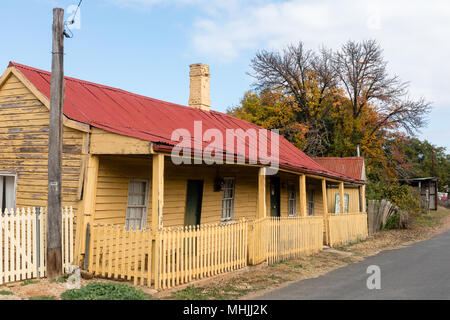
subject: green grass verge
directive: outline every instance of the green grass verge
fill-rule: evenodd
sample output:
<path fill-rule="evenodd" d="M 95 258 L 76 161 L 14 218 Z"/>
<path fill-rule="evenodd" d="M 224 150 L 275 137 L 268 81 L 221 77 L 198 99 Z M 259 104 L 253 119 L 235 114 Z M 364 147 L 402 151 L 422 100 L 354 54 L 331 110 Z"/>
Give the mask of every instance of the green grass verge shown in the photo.
<path fill-rule="evenodd" d="M 252 290 L 243 289 L 239 289 L 231 285 L 220 286 L 214 287 L 206 286 L 208 287 L 198 287 L 191 285 L 183 289 L 173 292 L 169 299 L 180 300 L 229 300 L 236 299 L 250 292 Z"/>
<path fill-rule="evenodd" d="M 34 296 L 29 298 L 29 300 L 56 300 L 56 297 L 54 296 L 50 296 L 52 295 L 47 296 L 43 295 L 44 296 Z"/>
<path fill-rule="evenodd" d="M 14 293 L 10 291 L 5 290 L 1 290 L 3 291 L 0 291 L 0 295 L 13 295 Z"/>
<path fill-rule="evenodd" d="M 148 300 L 149 296 L 144 293 L 143 291 L 127 285 L 114 283 L 92 282 L 87 285 L 79 289 L 71 289 L 66 291 L 61 295 L 61 299 L 66 300 Z"/>
<path fill-rule="evenodd" d="M 39 283 L 39 280 L 27 280 L 25 281 L 20 284 L 21 286 L 25 286 L 33 284 Z"/>
<path fill-rule="evenodd" d="M 443 207 L 439 206 L 437 211 L 433 211 L 435 210 L 430 210 L 430 213 L 426 214 L 422 214 L 414 216 L 414 226 L 421 227 L 433 227 L 438 226 L 441 222 L 441 220 L 448 216 L 450 216 L 450 209 Z"/>

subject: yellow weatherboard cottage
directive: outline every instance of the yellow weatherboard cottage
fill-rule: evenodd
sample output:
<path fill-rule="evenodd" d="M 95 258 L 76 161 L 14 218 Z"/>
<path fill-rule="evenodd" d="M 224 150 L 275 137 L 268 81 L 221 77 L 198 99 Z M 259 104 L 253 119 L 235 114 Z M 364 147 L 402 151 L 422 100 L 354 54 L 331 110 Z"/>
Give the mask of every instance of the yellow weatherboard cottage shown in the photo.
<path fill-rule="evenodd" d="M 201 121 L 204 129 L 216 129 L 221 132 L 234 129 L 236 141 L 249 147 L 249 139 L 245 132 L 250 129 L 260 130 L 256 125 L 210 109 L 208 66 L 201 64 L 190 65 L 191 88 L 188 107 L 182 106 L 134 94 L 118 89 L 67 77 L 64 110 L 63 161 L 63 204 L 73 206 L 75 215 L 75 263 L 97 274 L 114 278 L 120 277 L 160 288 L 266 261 L 271 262 L 320 250 L 324 242 L 331 245 L 343 243 L 367 236 L 364 180 L 330 170 L 311 159 L 283 138 L 279 137 L 279 171 L 274 175 L 267 175 L 265 164 L 173 164 L 170 154 L 177 143 L 170 138 L 173 131 L 183 128 L 193 132 L 195 122 Z M 0 208 L 46 206 L 50 73 L 15 63 L 11 63 L 0 79 Z M 335 201 L 328 191 L 333 184 L 342 199 L 349 195 L 348 209 L 344 201 L 339 201 L 339 210 L 335 210 Z M 232 157 L 248 158 L 235 147 Z M 209 141 L 196 142 L 204 147 Z"/>

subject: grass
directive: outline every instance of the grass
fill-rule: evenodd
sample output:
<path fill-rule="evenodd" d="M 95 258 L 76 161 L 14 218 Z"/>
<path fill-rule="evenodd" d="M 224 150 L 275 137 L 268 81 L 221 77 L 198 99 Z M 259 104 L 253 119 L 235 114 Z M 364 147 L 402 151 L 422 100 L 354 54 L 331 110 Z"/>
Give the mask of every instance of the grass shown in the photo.
<path fill-rule="evenodd" d="M 287 279 L 279 275 L 270 273 L 270 270 L 274 270 L 268 268 L 266 273 L 262 277 L 242 276 L 236 276 L 219 282 L 213 285 L 199 286 L 191 285 L 179 290 L 172 292 L 170 296 L 164 297 L 164 299 L 187 300 L 234 300 L 246 295 L 254 291 L 264 289 L 269 286 L 273 285 L 277 285 L 289 279 Z M 278 266 L 286 266 L 288 262 L 283 262 Z"/>
<path fill-rule="evenodd" d="M 34 296 L 29 298 L 29 300 L 56 300 L 56 297 L 54 296 L 49 295 L 45 296 L 47 295 L 44 295 L 40 296 Z"/>
<path fill-rule="evenodd" d="M 33 284 L 39 283 L 39 280 L 27 280 L 25 281 L 20 284 L 21 286 L 25 286 Z"/>
<path fill-rule="evenodd" d="M 66 291 L 61 295 L 61 299 L 66 300 L 147 300 L 150 298 L 141 290 L 127 285 L 114 283 L 96 282 L 92 282 L 87 285 L 79 289 L 71 289 Z"/>
<path fill-rule="evenodd" d="M 57 278 L 51 280 L 51 283 L 65 283 L 68 277 L 68 275 L 64 275 L 63 277 Z"/>
<path fill-rule="evenodd" d="M 421 214 L 414 216 L 414 226 L 419 227 L 435 227 L 439 225 L 441 223 L 442 219 L 450 215 L 450 209 L 443 207 L 439 206 L 437 211 L 431 210 L 429 214 Z"/>
<path fill-rule="evenodd" d="M 179 290 L 173 293 L 172 297 L 177 300 L 204 300 L 208 299 L 208 296 L 202 293 L 202 289 L 198 287 L 192 285 L 185 288 L 186 289 Z"/>
<path fill-rule="evenodd" d="M 191 285 L 183 289 L 173 292 L 169 299 L 182 300 L 227 300 L 236 299 L 250 292 L 251 290 L 244 288 L 239 288 L 229 283 L 225 283 L 225 284 L 212 287 L 208 286 L 204 287 L 198 287 Z"/>
<path fill-rule="evenodd" d="M 5 290 L 1 290 L 3 291 L 0 291 L 0 295 L 13 295 L 14 293 L 10 291 Z"/>

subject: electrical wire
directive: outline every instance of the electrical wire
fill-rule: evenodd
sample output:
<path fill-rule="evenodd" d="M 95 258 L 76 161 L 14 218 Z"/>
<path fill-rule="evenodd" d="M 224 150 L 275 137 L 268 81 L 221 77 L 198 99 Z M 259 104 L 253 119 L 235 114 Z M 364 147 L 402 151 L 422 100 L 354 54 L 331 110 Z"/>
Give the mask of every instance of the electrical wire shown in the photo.
<path fill-rule="evenodd" d="M 80 0 L 73 16 L 72 20 L 64 22 L 64 31 L 63 33 L 66 38 L 73 38 L 73 33 L 68 26 L 73 24 L 75 23 L 75 19 L 83 0 Z"/>

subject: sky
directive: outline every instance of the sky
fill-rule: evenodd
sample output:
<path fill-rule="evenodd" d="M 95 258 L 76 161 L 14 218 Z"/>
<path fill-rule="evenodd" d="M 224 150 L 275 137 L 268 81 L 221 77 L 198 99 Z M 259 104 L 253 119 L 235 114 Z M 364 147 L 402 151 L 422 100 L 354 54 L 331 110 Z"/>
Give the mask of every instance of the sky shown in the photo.
<path fill-rule="evenodd" d="M 429 117 L 428 125 L 418 136 L 450 151 L 450 90 L 449 86 L 450 64 L 450 1 L 444 0 L 417 1 L 413 0 L 314 0 L 84 0 L 81 6 L 79 24 L 73 31 L 73 38 L 65 40 L 65 75 L 119 88 L 161 100 L 187 105 L 189 94 L 189 64 L 201 62 L 210 65 L 211 81 L 211 99 L 214 110 L 225 112 L 227 108 L 238 105 L 245 92 L 251 89 L 253 79 L 248 75 L 250 62 L 258 50 L 279 50 L 289 44 L 301 41 L 309 48 L 315 50 L 322 46 L 337 49 L 348 40 L 376 39 L 382 47 L 391 73 L 410 83 L 410 95 L 414 98 L 422 97 L 432 102 L 433 110 Z M 51 39 L 52 7 L 65 8 L 67 19 L 79 0 L 17 0 L 0 2 L 0 71 L 5 71 L 9 60 L 47 70 L 51 68 Z"/>

